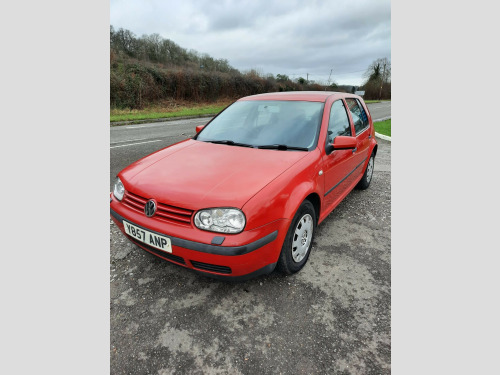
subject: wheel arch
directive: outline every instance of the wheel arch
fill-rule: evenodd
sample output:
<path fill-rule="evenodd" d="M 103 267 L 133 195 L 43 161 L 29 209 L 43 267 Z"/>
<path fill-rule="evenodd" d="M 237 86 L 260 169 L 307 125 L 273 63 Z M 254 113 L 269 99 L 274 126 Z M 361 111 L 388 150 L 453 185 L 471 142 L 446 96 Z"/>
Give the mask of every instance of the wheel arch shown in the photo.
<path fill-rule="evenodd" d="M 314 208 L 315 212 L 316 219 L 316 223 L 320 222 L 319 221 L 321 206 L 321 200 L 319 196 L 316 192 L 314 192 L 310 194 L 303 200 L 309 200 L 312 204 Z"/>

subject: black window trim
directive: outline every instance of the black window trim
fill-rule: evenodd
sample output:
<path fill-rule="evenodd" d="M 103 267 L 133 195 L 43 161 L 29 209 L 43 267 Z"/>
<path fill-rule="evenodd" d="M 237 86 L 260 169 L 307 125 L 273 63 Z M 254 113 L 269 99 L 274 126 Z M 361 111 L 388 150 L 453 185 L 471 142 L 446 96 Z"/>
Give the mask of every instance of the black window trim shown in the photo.
<path fill-rule="evenodd" d="M 356 137 L 367 131 L 369 128 L 369 126 L 365 128 L 355 135 Z"/>

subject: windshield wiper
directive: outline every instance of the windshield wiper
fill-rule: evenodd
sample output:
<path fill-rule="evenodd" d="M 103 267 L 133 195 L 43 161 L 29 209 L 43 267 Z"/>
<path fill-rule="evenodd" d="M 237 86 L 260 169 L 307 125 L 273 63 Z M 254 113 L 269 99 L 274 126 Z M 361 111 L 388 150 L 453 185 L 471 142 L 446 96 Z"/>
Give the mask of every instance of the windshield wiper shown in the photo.
<path fill-rule="evenodd" d="M 285 150 L 283 151 L 290 150 L 309 151 L 309 149 L 307 148 L 301 147 L 289 146 L 282 144 L 274 144 L 272 145 L 265 145 L 257 146 L 257 148 L 262 149 L 268 149 Z"/>
<path fill-rule="evenodd" d="M 205 142 L 208 142 L 218 144 L 224 144 L 234 146 L 247 147 L 254 148 L 254 146 L 249 144 L 235 142 L 231 140 L 209 140 Z"/>

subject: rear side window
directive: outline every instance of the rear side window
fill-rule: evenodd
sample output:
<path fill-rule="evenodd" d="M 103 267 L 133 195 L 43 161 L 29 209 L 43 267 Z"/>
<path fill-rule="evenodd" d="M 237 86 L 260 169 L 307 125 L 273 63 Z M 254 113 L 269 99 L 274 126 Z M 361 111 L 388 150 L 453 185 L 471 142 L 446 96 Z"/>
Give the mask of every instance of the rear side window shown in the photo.
<path fill-rule="evenodd" d="M 347 98 L 346 101 L 353 118 L 354 125 L 356 134 L 358 134 L 367 128 L 368 128 L 369 124 L 368 119 L 366 113 L 364 109 L 357 99 L 351 98 Z"/>
<path fill-rule="evenodd" d="M 336 100 L 332 105 L 330 113 L 327 142 L 331 144 L 336 136 L 350 136 L 352 135 L 349 121 L 345 106 L 342 100 Z"/>

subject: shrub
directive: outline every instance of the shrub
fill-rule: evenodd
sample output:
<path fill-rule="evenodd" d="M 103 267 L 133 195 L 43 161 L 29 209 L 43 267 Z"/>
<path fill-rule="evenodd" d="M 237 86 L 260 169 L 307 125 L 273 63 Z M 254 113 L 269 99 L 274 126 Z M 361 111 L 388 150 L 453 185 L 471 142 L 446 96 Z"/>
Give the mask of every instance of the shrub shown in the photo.
<path fill-rule="evenodd" d="M 221 99 L 235 99 L 245 96 L 269 92 L 307 90 L 324 90 L 324 86 L 316 84 L 301 84 L 287 80 L 277 81 L 273 76 L 261 77 L 254 71 L 244 74 L 237 72 L 230 73 L 176 68 L 168 69 L 128 59 L 120 63 L 113 55 L 110 76 L 110 103 L 112 107 L 140 109 L 148 105 L 157 103 L 161 101 L 174 99 L 178 100 L 211 102 Z"/>

